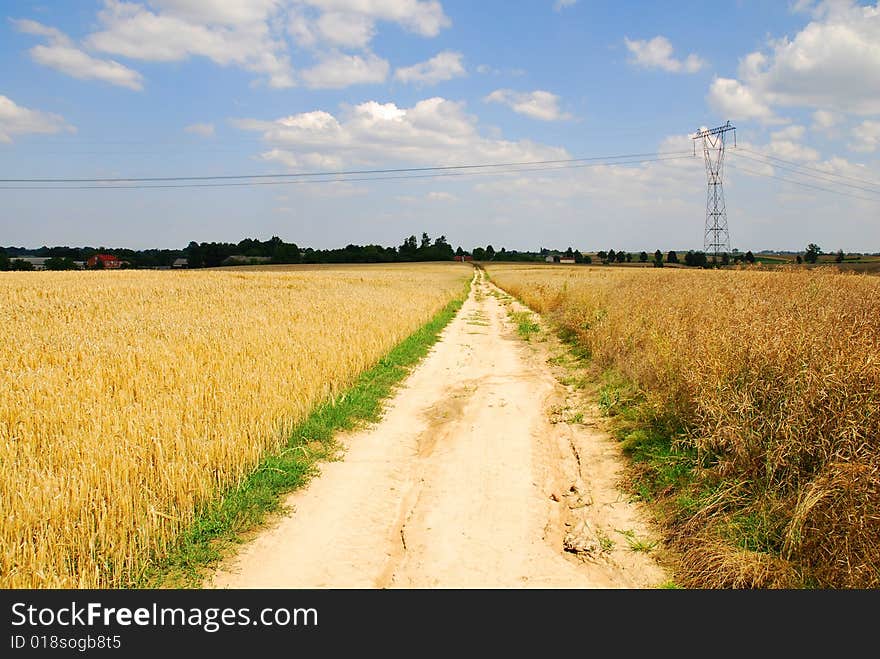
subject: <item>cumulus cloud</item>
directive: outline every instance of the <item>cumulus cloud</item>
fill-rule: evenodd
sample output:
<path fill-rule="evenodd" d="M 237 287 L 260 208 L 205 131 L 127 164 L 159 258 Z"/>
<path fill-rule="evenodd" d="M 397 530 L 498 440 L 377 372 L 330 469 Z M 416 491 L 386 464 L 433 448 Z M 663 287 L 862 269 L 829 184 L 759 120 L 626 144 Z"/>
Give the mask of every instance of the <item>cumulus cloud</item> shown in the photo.
<path fill-rule="evenodd" d="M 371 53 L 364 55 L 349 55 L 337 51 L 322 55 L 320 62 L 315 66 L 302 72 L 302 78 L 310 88 L 342 88 L 356 84 L 380 83 L 385 81 L 388 75 L 390 66 L 387 61 Z"/>
<path fill-rule="evenodd" d="M 96 21 L 98 28 L 83 39 L 81 48 L 59 31 L 30 20 L 14 21 L 20 30 L 47 37 L 51 43 L 31 49 L 34 60 L 77 77 L 98 79 L 139 90 L 144 85 L 140 74 L 114 60 L 97 58 L 88 51 L 153 62 L 175 62 L 202 56 L 220 66 L 233 67 L 256 73 L 259 81 L 273 88 L 290 88 L 299 82 L 291 58 L 291 45 L 307 49 L 315 64 L 305 64 L 302 79 L 311 87 L 335 87 L 384 80 L 388 73 L 388 64 L 371 52 L 369 46 L 380 22 L 391 22 L 421 37 L 433 37 L 451 24 L 438 0 L 154 0 L 144 1 L 104 0 Z M 455 74 L 454 62 L 446 56 L 423 72 L 428 81 L 439 76 Z M 339 49 L 358 51 L 342 54 Z"/>
<path fill-rule="evenodd" d="M 707 101 L 712 108 L 723 116 L 738 120 L 756 119 L 765 123 L 779 123 L 784 121 L 777 117 L 771 108 L 756 95 L 753 90 L 734 79 L 724 78 L 718 78 L 714 79 L 707 96 Z"/>
<path fill-rule="evenodd" d="M 52 134 L 64 131 L 69 132 L 75 132 L 75 128 L 67 124 L 60 115 L 27 108 L 19 105 L 4 95 L 0 95 L 0 143 L 10 143 L 16 135 L 37 134 Z"/>
<path fill-rule="evenodd" d="M 359 15 L 373 21 L 385 21 L 397 23 L 409 31 L 427 37 L 435 37 L 443 28 L 451 26 L 451 22 L 444 12 L 441 4 L 436 0 L 299 0 L 298 4 L 305 5 L 326 12 L 336 12 Z"/>
<path fill-rule="evenodd" d="M 316 27 L 321 38 L 332 45 L 353 48 L 365 48 L 371 41 L 376 31 L 374 19 L 364 14 L 348 13 L 333 11 L 322 14 L 316 21 Z"/>
<path fill-rule="evenodd" d="M 504 104 L 520 114 L 544 121 L 551 121 L 562 120 L 572 118 L 569 114 L 562 112 L 559 107 L 559 96 L 544 90 L 537 90 L 530 92 L 519 92 L 508 89 L 498 89 L 486 96 L 484 101 Z"/>
<path fill-rule="evenodd" d="M 649 40 L 632 40 L 624 38 L 625 45 L 633 56 L 631 63 L 646 68 L 654 68 L 675 73 L 695 73 L 705 66 L 705 61 L 695 54 L 690 54 L 683 60 L 676 59 L 673 55 L 673 46 L 665 36 L 657 36 Z"/>
<path fill-rule="evenodd" d="M 457 52 L 443 51 L 430 59 L 412 66 L 397 69 L 395 73 L 395 79 L 405 83 L 413 83 L 431 85 L 439 82 L 466 75 L 465 69 L 462 63 L 463 55 Z"/>
<path fill-rule="evenodd" d="M 755 118 L 766 121 L 775 105 L 814 108 L 817 112 L 814 119 L 818 127 L 827 130 L 835 123 L 834 113 L 848 113 L 860 115 L 880 115 L 880 4 L 862 6 L 850 0 L 834 0 L 817 4 L 803 3 L 801 9 L 812 13 L 813 19 L 792 38 L 784 37 L 770 41 L 766 50 L 749 53 L 740 62 L 737 80 L 716 79 L 710 92 L 710 101 L 714 99 L 720 106 L 744 110 L 746 114 L 736 118 Z"/>
<path fill-rule="evenodd" d="M 269 87 L 284 88 L 294 84 L 286 43 L 272 27 L 270 19 L 278 7 L 278 2 L 262 0 L 253 3 L 213 0 L 209 2 L 194 2 L 190 0 L 161 0 L 153 3 L 158 11 L 152 11 L 141 4 L 122 2 L 118 0 L 106 0 L 98 16 L 103 29 L 90 35 L 86 41 L 89 46 L 99 51 L 146 61 L 167 62 L 184 60 L 192 56 L 205 57 L 222 66 L 234 66 L 263 75 Z"/>
<path fill-rule="evenodd" d="M 209 123 L 195 123 L 184 127 L 186 132 L 203 137 L 213 137 L 215 134 L 215 128 L 213 124 Z"/>
<path fill-rule="evenodd" d="M 35 62 L 79 79 L 89 79 L 98 80 L 135 90 L 143 90 L 143 79 L 141 74 L 113 60 L 95 58 L 76 46 L 72 40 L 60 30 L 29 19 L 12 20 L 13 25 L 21 32 L 48 38 L 48 45 L 37 45 L 28 51 Z"/>
<path fill-rule="evenodd" d="M 832 112 L 824 110 L 818 110 L 813 113 L 813 130 L 829 130 L 835 126 L 839 121 L 839 116 Z"/>
<path fill-rule="evenodd" d="M 577 0 L 555 0 L 553 7 L 554 11 L 559 12 L 566 8 L 573 6 L 577 3 Z"/>
<path fill-rule="evenodd" d="M 476 118 L 466 113 L 463 104 L 435 96 L 418 102 L 411 107 L 399 107 L 393 103 L 366 102 L 347 109 L 338 116 L 319 110 L 282 117 L 274 120 L 246 119 L 233 120 L 233 124 L 243 130 L 259 132 L 269 148 L 262 157 L 281 162 L 293 168 L 306 167 L 317 159 L 333 158 L 333 164 L 374 164 L 401 162 L 439 164 L 437 165 L 558 159 L 569 157 L 565 149 L 538 144 L 527 140 L 511 141 L 484 137 L 479 132 Z"/>
<path fill-rule="evenodd" d="M 771 133 L 771 139 L 779 141 L 781 140 L 794 141 L 798 141 L 802 139 L 805 133 L 805 127 L 801 125 L 791 125 L 779 130 Z"/>
<path fill-rule="evenodd" d="M 872 152 L 876 150 L 880 147 L 880 121 L 866 120 L 852 130 L 852 134 L 854 141 L 850 143 L 849 148 L 854 151 L 863 152 Z"/>

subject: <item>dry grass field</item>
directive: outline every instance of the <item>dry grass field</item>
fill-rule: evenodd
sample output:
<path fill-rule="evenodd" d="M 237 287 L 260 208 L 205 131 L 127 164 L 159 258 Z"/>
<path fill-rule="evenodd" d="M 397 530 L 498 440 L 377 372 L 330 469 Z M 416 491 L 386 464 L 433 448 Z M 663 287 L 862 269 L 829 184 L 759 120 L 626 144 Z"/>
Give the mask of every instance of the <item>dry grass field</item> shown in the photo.
<path fill-rule="evenodd" d="M 671 475 L 669 491 L 661 494 L 676 499 L 670 535 L 685 552 L 685 584 L 728 587 L 757 586 L 880 587 L 880 278 L 820 269 L 698 271 L 596 267 L 492 265 L 487 269 L 494 282 L 552 320 L 598 373 L 612 373 L 633 388 L 644 419 L 673 439 L 664 446 L 645 430 L 630 433 L 629 449 L 643 443 Z M 678 461 L 689 456 L 696 468 L 688 479 L 681 477 Z M 605 388 L 606 397 L 620 395 L 627 387 Z"/>
<path fill-rule="evenodd" d="M 288 431 L 321 401 L 337 393 L 462 292 L 473 270 L 458 263 L 327 268 L 162 272 L 153 271 L 0 273 L 0 562 L 0 587 L 115 587 L 136 582 L 145 557 L 162 555 L 176 536 L 190 522 L 197 506 L 248 475 L 264 453 L 284 445 Z"/>

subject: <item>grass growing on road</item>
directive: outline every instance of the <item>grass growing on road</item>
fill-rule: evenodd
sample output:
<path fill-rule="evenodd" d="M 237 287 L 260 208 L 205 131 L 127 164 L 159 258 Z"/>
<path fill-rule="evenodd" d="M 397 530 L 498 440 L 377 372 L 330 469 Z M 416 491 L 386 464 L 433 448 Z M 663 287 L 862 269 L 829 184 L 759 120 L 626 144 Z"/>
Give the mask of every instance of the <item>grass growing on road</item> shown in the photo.
<path fill-rule="evenodd" d="M 398 345 L 375 366 L 361 375 L 352 387 L 340 395 L 325 402 L 292 431 L 289 442 L 283 450 L 265 457 L 259 467 L 247 477 L 241 485 L 231 489 L 220 499 L 204 507 L 197 513 L 196 520 L 181 536 L 174 550 L 165 558 L 156 558 L 139 583 L 133 585 L 140 587 L 172 586 L 177 587 L 198 587 L 203 579 L 205 569 L 223 557 L 229 548 L 240 542 L 241 534 L 257 527 L 271 514 L 280 511 L 282 495 L 299 488 L 317 473 L 316 462 L 327 457 L 336 449 L 334 434 L 380 420 L 384 401 L 437 341 L 441 331 L 452 319 L 463 304 L 466 294 L 453 300 L 430 321 Z"/>
<path fill-rule="evenodd" d="M 681 584 L 705 587 L 878 587 L 880 581 L 880 454 L 876 440 L 880 427 L 880 324 L 880 281 L 875 277 L 801 268 L 717 270 L 571 268 L 498 264 L 487 269 L 492 281 L 547 318 L 595 378 L 614 373 L 597 391 L 599 406 L 612 420 L 637 471 L 636 486 L 640 497 L 662 503 L 668 514 L 668 539 L 683 551 L 687 575 Z"/>

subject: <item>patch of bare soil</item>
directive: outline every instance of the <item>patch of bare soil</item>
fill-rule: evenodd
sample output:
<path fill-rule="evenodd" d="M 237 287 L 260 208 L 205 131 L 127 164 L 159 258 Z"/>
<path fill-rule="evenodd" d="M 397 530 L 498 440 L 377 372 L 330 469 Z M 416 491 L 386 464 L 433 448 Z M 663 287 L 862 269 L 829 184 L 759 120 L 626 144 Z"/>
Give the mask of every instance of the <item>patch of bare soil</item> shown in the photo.
<path fill-rule="evenodd" d="M 383 419 L 371 427 L 342 438 L 342 459 L 322 464 L 321 474 L 286 500 L 290 511 L 246 545 L 206 582 L 208 588 L 638 588 L 653 587 L 668 580 L 646 513 L 617 488 L 623 461 L 616 443 L 599 428 L 598 417 L 557 380 L 547 361 L 555 349 L 552 337 L 520 339 L 507 315 L 507 305 L 516 305 L 477 272 L 471 295 L 424 361 L 414 370 L 387 405 Z M 580 407 L 582 417 L 571 419 L 572 404 Z"/>

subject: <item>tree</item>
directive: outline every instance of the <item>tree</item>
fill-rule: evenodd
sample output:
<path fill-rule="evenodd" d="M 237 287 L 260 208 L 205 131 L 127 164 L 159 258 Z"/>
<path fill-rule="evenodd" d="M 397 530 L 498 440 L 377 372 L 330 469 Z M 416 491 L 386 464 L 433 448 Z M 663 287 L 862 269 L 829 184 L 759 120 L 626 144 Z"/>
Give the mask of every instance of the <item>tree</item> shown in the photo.
<path fill-rule="evenodd" d="M 461 246 L 458 246 L 455 252 L 455 255 L 458 256 L 463 256 L 464 254 L 464 252 Z"/>
<path fill-rule="evenodd" d="M 750 250 L 746 252 L 745 257 L 745 261 L 751 264 L 755 263 L 755 258 L 752 252 Z"/>
<path fill-rule="evenodd" d="M 804 254 L 804 260 L 808 263 L 816 263 L 820 254 L 822 253 L 821 249 L 817 244 L 810 243 L 807 247 Z"/>
<path fill-rule="evenodd" d="M 4 250 L 0 250 L 0 271 L 5 271 L 10 269 L 10 263 L 9 258 Z"/>
<path fill-rule="evenodd" d="M 662 252 L 658 249 L 654 252 L 653 267 L 664 267 L 663 256 Z"/>
<path fill-rule="evenodd" d="M 426 232 L 422 232 L 421 242 L 418 248 L 424 250 L 431 246 L 431 238 Z"/>
<path fill-rule="evenodd" d="M 418 246 L 417 240 L 415 235 L 411 235 L 410 237 L 406 238 L 400 246 L 398 250 L 401 259 L 407 261 L 414 260 L 417 254 Z"/>
<path fill-rule="evenodd" d="M 730 257 L 728 253 L 724 252 L 722 255 L 721 262 L 722 265 L 729 265 L 730 261 Z"/>
<path fill-rule="evenodd" d="M 78 269 L 77 266 L 72 259 L 68 258 L 56 257 L 48 258 L 44 265 L 47 270 L 74 270 Z"/>
<path fill-rule="evenodd" d="M 35 270 L 35 266 L 29 261 L 22 259 L 13 259 L 10 263 L 10 269 L 17 271 L 31 271 Z"/>
<path fill-rule="evenodd" d="M 669 263 L 676 263 L 676 265 L 679 261 L 677 254 L 674 250 L 670 250 L 667 255 L 666 261 Z"/>
<path fill-rule="evenodd" d="M 796 263 L 798 264 L 802 264 L 803 260 L 800 254 L 797 254 L 796 257 Z"/>
<path fill-rule="evenodd" d="M 629 254 L 623 251 L 618 251 L 616 255 L 616 259 L 618 263 L 622 263 L 624 262 L 629 258 L 631 258 Z"/>
<path fill-rule="evenodd" d="M 704 252 L 700 251 L 689 250 L 686 254 L 684 260 L 685 264 L 689 266 L 705 268 L 708 264 L 708 260 L 706 255 Z"/>
<path fill-rule="evenodd" d="M 565 258 L 570 258 L 568 259 L 574 258 L 574 253 L 572 247 L 569 246 L 566 250 L 565 253 Z"/>
<path fill-rule="evenodd" d="M 616 262 L 616 256 L 617 258 L 616 252 L 612 249 L 607 252 L 607 262 L 612 263 Z"/>
<path fill-rule="evenodd" d="M 845 255 L 842 249 L 840 249 L 836 254 L 835 260 L 837 263 L 841 263 L 844 261 Z"/>
<path fill-rule="evenodd" d="M 641 251 L 639 255 L 639 261 L 643 263 L 647 262 L 648 260 L 648 255 L 645 251 Z"/>
<path fill-rule="evenodd" d="M 491 260 L 493 259 L 495 255 L 495 251 L 492 245 L 490 243 L 486 248 L 485 252 L 487 260 Z"/>
<path fill-rule="evenodd" d="M 599 259 L 604 261 L 608 256 L 606 252 L 604 251 L 599 251 L 598 253 L 597 251 L 597 256 Z"/>
<path fill-rule="evenodd" d="M 472 251 L 473 259 L 479 261 L 485 260 L 486 256 L 484 248 L 480 247 L 475 247 Z"/>
<path fill-rule="evenodd" d="M 587 264 L 591 264 L 592 262 L 592 257 L 588 254 L 584 254 L 586 255 L 582 255 L 582 263 Z"/>

